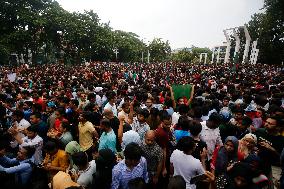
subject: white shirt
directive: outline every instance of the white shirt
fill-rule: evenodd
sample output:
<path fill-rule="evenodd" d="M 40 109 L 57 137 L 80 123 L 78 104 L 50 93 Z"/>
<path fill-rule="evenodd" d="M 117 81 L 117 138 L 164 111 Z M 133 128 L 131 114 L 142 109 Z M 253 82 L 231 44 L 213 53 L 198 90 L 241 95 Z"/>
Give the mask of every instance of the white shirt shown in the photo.
<path fill-rule="evenodd" d="M 196 185 L 194 184 L 190 184 L 190 181 L 192 177 L 202 174 L 205 172 L 203 167 L 200 161 L 192 156 L 193 155 L 188 155 L 183 152 L 179 150 L 174 150 L 170 158 L 170 162 L 173 164 L 174 170 L 174 176 L 179 175 L 183 177 L 186 183 L 186 189 L 196 189 Z"/>
<path fill-rule="evenodd" d="M 23 131 L 24 130 L 30 126 L 32 125 L 28 122 L 28 121 L 23 118 L 19 123 L 17 122 L 14 123 L 16 124 L 18 131 L 19 129 L 19 131 L 18 135 L 22 136 L 20 137 L 23 138 L 26 136 L 22 133 Z M 18 142 L 15 140 L 10 142 L 10 146 L 13 148 L 16 148 L 18 146 Z"/>
<path fill-rule="evenodd" d="M 109 109 L 110 111 L 111 109 L 114 115 L 115 116 L 117 117 L 118 115 L 117 109 L 115 103 L 112 107 L 111 104 L 109 102 L 105 105 L 104 110 Z"/>
<path fill-rule="evenodd" d="M 89 165 L 87 169 L 83 171 L 79 171 L 80 176 L 78 178 L 77 183 L 81 186 L 86 187 L 84 188 L 90 187 L 90 186 L 92 183 L 93 179 L 93 175 L 96 171 L 96 164 L 95 160 L 93 160 L 89 162 Z"/>
<path fill-rule="evenodd" d="M 18 129 L 23 130 L 29 127 L 30 126 L 32 125 L 27 121 L 28 120 L 23 119 L 19 122 L 18 127 Z"/>
<path fill-rule="evenodd" d="M 179 112 L 174 112 L 172 116 L 172 125 L 176 125 L 178 122 L 180 116 Z"/>
<path fill-rule="evenodd" d="M 212 157 L 212 155 L 217 145 L 222 145 L 222 141 L 221 139 L 220 132 L 219 128 L 213 129 L 208 128 L 206 124 L 206 121 L 202 121 L 204 122 L 201 122 L 202 128 L 202 130 L 200 134 L 200 139 L 205 142 L 206 142 L 207 146 L 208 154 L 208 159 L 209 161 Z"/>
<path fill-rule="evenodd" d="M 96 102 L 100 108 L 101 106 L 102 108 L 103 101 L 102 103 L 102 98 L 98 95 L 96 95 Z"/>
<path fill-rule="evenodd" d="M 22 139 L 23 141 L 24 142 L 20 145 L 18 146 L 21 147 L 26 146 L 30 146 L 35 148 L 35 153 L 33 157 L 34 157 L 35 163 L 37 165 L 41 163 L 43 159 L 42 154 L 43 140 L 40 136 L 36 135 L 36 137 L 32 139 L 29 139 L 27 136 Z"/>

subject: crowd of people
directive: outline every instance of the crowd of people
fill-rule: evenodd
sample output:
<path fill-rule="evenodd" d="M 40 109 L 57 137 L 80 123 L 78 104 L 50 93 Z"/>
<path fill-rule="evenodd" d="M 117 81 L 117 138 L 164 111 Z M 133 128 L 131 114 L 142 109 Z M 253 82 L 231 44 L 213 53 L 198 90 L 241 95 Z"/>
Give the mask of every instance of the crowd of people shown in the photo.
<path fill-rule="evenodd" d="M 93 62 L 79 65 L 67 66 L 59 64 L 40 65 L 0 66 L 0 172 L 1 188 L 34 189 L 38 188 L 69 189 L 81 188 L 88 189 L 221 189 L 263 189 L 284 188 L 284 70 L 281 66 L 241 64 L 237 65 L 220 64 L 158 63 L 143 64 L 139 63 L 116 63 Z M 190 84 L 191 88 L 188 98 L 176 95 L 173 84 L 178 85 Z"/>

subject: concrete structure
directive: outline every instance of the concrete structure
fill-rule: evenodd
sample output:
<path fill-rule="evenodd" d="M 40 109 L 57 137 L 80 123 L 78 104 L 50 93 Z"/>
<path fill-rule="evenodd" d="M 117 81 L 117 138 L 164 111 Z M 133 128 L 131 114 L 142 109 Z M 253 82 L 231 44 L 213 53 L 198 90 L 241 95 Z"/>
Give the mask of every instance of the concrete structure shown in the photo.
<path fill-rule="evenodd" d="M 230 52 L 231 46 L 231 41 L 227 32 L 227 31 L 231 29 L 226 29 L 228 30 L 223 30 L 226 40 L 226 45 L 227 43 L 225 58 L 224 63 L 229 63 Z"/>
<path fill-rule="evenodd" d="M 207 58 L 207 53 L 201 53 L 200 56 L 200 62 L 202 62 L 202 58 L 204 54 L 204 64 L 206 64 Z"/>
<path fill-rule="evenodd" d="M 215 46 L 212 50 L 212 56 L 211 63 L 224 63 L 225 58 L 225 54 L 227 45 L 225 41 L 223 44 L 224 45 Z"/>
<path fill-rule="evenodd" d="M 257 40 L 255 41 L 253 41 L 251 52 L 250 57 L 250 62 L 249 60 L 250 64 L 256 64 L 258 56 L 259 50 L 258 48 L 257 50 Z"/>
<path fill-rule="evenodd" d="M 236 57 L 239 56 L 240 44 L 240 38 L 237 30 L 239 29 L 236 28 L 234 29 L 233 30 L 233 35 L 236 41 L 235 49 L 234 54 L 234 59 L 238 58 Z"/>
<path fill-rule="evenodd" d="M 248 62 L 248 56 L 249 50 L 251 39 L 249 32 L 246 25 L 244 25 L 244 31 L 246 39 L 245 47 L 243 57 L 242 63 L 244 63 Z"/>

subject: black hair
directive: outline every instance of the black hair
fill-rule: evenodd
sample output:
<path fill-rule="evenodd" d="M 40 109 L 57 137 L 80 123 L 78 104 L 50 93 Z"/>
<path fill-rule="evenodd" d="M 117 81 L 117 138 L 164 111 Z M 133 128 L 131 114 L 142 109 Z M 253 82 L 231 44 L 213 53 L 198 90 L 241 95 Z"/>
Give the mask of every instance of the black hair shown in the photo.
<path fill-rule="evenodd" d="M 209 117 L 209 121 L 211 121 L 217 123 L 221 123 L 222 122 L 222 118 L 221 115 L 217 114 L 219 113 L 213 112 Z"/>
<path fill-rule="evenodd" d="M 124 151 L 125 159 L 136 160 L 140 160 L 141 156 L 142 156 L 142 152 L 141 147 L 137 144 L 133 142 L 131 143 L 129 143 L 126 147 Z"/>
<path fill-rule="evenodd" d="M 203 113 L 202 107 L 198 106 L 197 106 L 193 108 L 194 116 L 196 118 L 201 118 Z"/>
<path fill-rule="evenodd" d="M 169 179 L 168 189 L 186 189 L 186 183 L 183 177 L 179 175 L 177 175 Z"/>
<path fill-rule="evenodd" d="M 180 128 L 184 131 L 188 131 L 189 130 L 189 126 L 190 122 L 187 116 L 185 115 L 183 115 L 179 117 L 177 125 L 179 129 Z"/>
<path fill-rule="evenodd" d="M 102 120 L 101 121 L 101 125 L 104 125 L 105 127 L 110 128 L 111 127 L 111 123 L 109 119 L 104 119 Z"/>
<path fill-rule="evenodd" d="M 189 129 L 192 136 L 198 136 L 198 135 L 202 130 L 202 126 L 200 122 L 196 121 L 191 121 L 190 124 Z"/>
<path fill-rule="evenodd" d="M 8 145 L 8 144 L 5 140 L 1 139 L 0 142 L 0 150 L 6 149 Z"/>
<path fill-rule="evenodd" d="M 56 142 L 52 140 L 49 140 L 49 142 L 48 140 L 44 146 L 44 150 L 48 152 L 51 152 L 59 148 L 58 147 L 58 146 Z"/>
<path fill-rule="evenodd" d="M 27 152 L 26 151 L 26 155 L 28 158 L 32 158 L 32 156 L 33 156 L 35 152 L 35 148 L 30 146 L 23 146 L 22 148 L 26 150 Z"/>
<path fill-rule="evenodd" d="M 92 115 L 90 111 L 83 111 L 81 114 L 84 119 L 88 121 L 92 120 L 91 119 L 91 115 Z"/>
<path fill-rule="evenodd" d="M 62 116 L 66 115 L 65 114 L 65 109 L 62 107 L 60 107 L 55 110 Z"/>
<path fill-rule="evenodd" d="M 131 179 L 128 183 L 128 188 L 131 189 L 146 189 L 146 184 L 144 179 L 140 177 L 136 177 L 138 178 Z"/>
<path fill-rule="evenodd" d="M 77 107 L 79 106 L 79 101 L 76 99 L 71 99 L 71 101 L 69 101 Z"/>
<path fill-rule="evenodd" d="M 37 118 L 41 118 L 41 113 L 37 112 L 35 112 L 31 114 L 33 115 Z"/>
<path fill-rule="evenodd" d="M 42 110 L 42 105 L 38 103 L 34 103 L 36 104 L 32 104 L 32 106 L 34 113 L 41 112 Z"/>
<path fill-rule="evenodd" d="M 242 125 L 248 127 L 252 124 L 252 121 L 250 117 L 245 116 L 242 120 Z"/>
<path fill-rule="evenodd" d="M 13 113 L 13 115 L 19 117 L 20 118 L 24 118 L 24 112 L 19 110 L 15 110 Z"/>
<path fill-rule="evenodd" d="M 170 115 L 169 114 L 166 110 L 162 110 L 161 112 L 160 110 L 160 115 L 161 121 L 167 120 L 171 120 L 172 116 Z"/>
<path fill-rule="evenodd" d="M 128 102 L 124 102 L 121 107 L 124 108 L 131 106 L 130 105 L 130 103 Z"/>
<path fill-rule="evenodd" d="M 26 130 L 30 132 L 38 132 L 38 129 L 36 125 L 32 125 L 30 126 L 26 129 Z"/>
<path fill-rule="evenodd" d="M 137 114 L 138 114 L 142 115 L 146 120 L 148 118 L 150 114 L 148 110 L 145 108 L 141 109 L 139 109 L 137 110 Z"/>
<path fill-rule="evenodd" d="M 62 121 L 61 124 L 62 128 L 66 129 L 68 132 L 71 128 L 71 125 L 66 121 Z"/>
<path fill-rule="evenodd" d="M 180 104 L 182 105 L 179 105 L 178 110 L 178 112 L 182 115 L 187 113 L 189 109 L 187 108 L 189 107 L 184 104 Z"/>
<path fill-rule="evenodd" d="M 25 101 L 24 104 L 26 104 L 30 107 L 32 107 L 33 103 L 32 101 Z"/>
<path fill-rule="evenodd" d="M 186 137 L 182 137 L 178 142 L 177 145 L 177 149 L 184 152 L 184 153 L 188 153 L 188 152 L 193 150 L 195 146 L 195 142 L 194 142 L 193 138 L 192 138 L 188 136 L 184 136 Z"/>
<path fill-rule="evenodd" d="M 76 154 L 75 152 L 72 156 L 72 159 L 74 164 L 79 167 L 81 167 L 85 166 L 88 162 L 88 155 L 84 152 L 77 152 Z"/>
<path fill-rule="evenodd" d="M 66 189 L 83 189 L 83 187 L 81 186 L 72 186 L 65 188 Z"/>
<path fill-rule="evenodd" d="M 96 98 L 96 95 L 93 93 L 89 93 L 88 98 L 88 100 L 95 98 Z"/>

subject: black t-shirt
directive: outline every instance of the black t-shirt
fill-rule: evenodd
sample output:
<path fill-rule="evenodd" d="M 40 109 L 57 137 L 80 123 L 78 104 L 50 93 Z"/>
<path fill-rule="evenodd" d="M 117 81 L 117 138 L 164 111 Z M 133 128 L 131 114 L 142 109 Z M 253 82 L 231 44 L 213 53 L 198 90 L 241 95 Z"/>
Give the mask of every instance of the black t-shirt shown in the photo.
<path fill-rule="evenodd" d="M 256 135 L 258 139 L 258 143 L 262 141 L 267 141 L 280 155 L 282 151 L 284 146 L 284 137 L 280 135 L 276 136 L 275 135 L 271 135 L 267 132 L 265 128 L 261 128 L 257 130 L 256 129 L 255 135 Z M 265 169 L 266 172 L 270 171 L 270 166 L 273 165 L 279 165 L 280 163 L 280 156 L 258 145 L 259 151 L 259 156 L 263 162 L 266 168 Z"/>
<path fill-rule="evenodd" d="M 116 136 L 116 147 L 117 151 L 120 151 L 121 150 L 121 146 L 118 139 L 118 130 L 120 123 L 119 119 L 117 117 L 113 117 L 115 118 L 110 119 L 111 128 L 112 128 Z"/>

